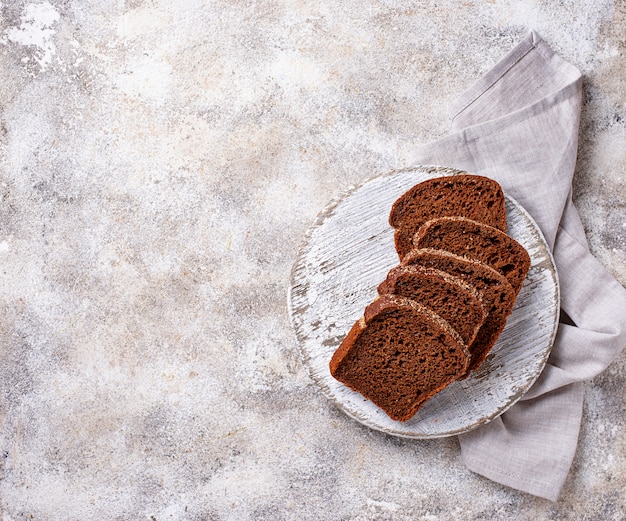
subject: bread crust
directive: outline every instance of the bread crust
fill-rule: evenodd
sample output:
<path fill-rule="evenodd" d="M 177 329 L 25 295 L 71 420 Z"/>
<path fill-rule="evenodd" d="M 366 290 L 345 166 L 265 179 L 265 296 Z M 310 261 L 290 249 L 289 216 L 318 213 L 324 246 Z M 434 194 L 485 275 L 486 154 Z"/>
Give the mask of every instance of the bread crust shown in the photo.
<path fill-rule="evenodd" d="M 413 242 L 415 248 L 429 248 L 445 250 L 458 255 L 481 262 L 493 268 L 507 278 L 517 296 L 530 267 L 530 256 L 523 246 L 504 232 L 486 224 L 462 217 L 443 217 L 430 220 L 423 224 L 414 235 Z"/>
<path fill-rule="evenodd" d="M 462 279 L 438 269 L 413 264 L 396 266 L 390 270 L 385 281 L 379 287 L 379 294 L 396 294 L 416 301 L 427 306 L 443 318 L 459 333 L 466 345 L 471 345 L 484 322 L 487 317 L 487 310 L 483 300 L 483 295 Z"/>
<path fill-rule="evenodd" d="M 413 248 L 412 239 L 418 228 L 425 222 L 433 218 L 447 216 L 461 216 L 482 222 L 506 232 L 506 212 L 502 188 L 496 181 L 487 177 L 466 173 L 430 179 L 417 184 L 407 191 L 394 202 L 389 217 L 389 223 L 395 229 L 394 240 L 397 253 L 400 259 Z"/>
<path fill-rule="evenodd" d="M 451 253 L 447 251 L 427 248 L 413 250 L 404 258 L 403 265 L 417 265 L 431 267 L 444 271 L 464 280 L 482 294 L 484 303 L 488 311 L 488 315 L 484 323 L 481 327 L 474 341 L 469 347 L 471 355 L 471 361 L 467 374 L 478 369 L 487 357 L 497 339 L 504 329 L 508 318 L 512 312 L 516 298 L 515 290 L 504 276 L 486 264 Z"/>
<path fill-rule="evenodd" d="M 374 300 L 365 310 L 364 316 L 355 323 L 331 359 L 329 366 L 333 377 L 381 407 L 393 420 L 406 421 L 411 418 L 424 403 L 465 373 L 469 364 L 469 352 L 457 332 L 444 320 L 426 307 L 409 299 L 392 295 L 384 295 Z M 393 324 L 410 322 L 410 326 L 392 335 L 384 328 L 394 320 Z M 442 360 L 447 357 L 452 363 L 431 367 L 433 360 Z M 371 336 L 367 336 L 371 327 Z"/>

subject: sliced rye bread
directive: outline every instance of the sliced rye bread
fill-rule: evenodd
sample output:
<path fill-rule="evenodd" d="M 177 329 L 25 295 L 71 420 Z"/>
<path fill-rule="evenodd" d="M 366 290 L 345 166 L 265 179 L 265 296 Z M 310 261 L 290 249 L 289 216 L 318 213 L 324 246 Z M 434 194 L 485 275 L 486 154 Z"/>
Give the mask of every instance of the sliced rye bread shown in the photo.
<path fill-rule="evenodd" d="M 384 283 L 379 286 L 380 295 L 391 293 L 414 300 L 430 308 L 450 324 L 459 334 L 467 346 L 471 345 L 487 316 L 487 310 L 478 291 L 459 278 L 440 270 L 417 265 L 400 265 L 391 269 Z"/>
<path fill-rule="evenodd" d="M 394 240 L 397 253 L 401 259 L 413 248 L 412 240 L 419 227 L 430 219 L 447 216 L 460 216 L 469 218 L 506 231 L 506 215 L 503 190 L 497 182 L 486 177 L 464 173 L 431 179 L 415 185 L 396 200 L 393 205 L 389 217 L 389 223 L 395 230 Z"/>
<path fill-rule="evenodd" d="M 408 421 L 426 401 L 465 373 L 469 364 L 469 353 L 461 338 L 448 323 L 428 308 L 409 299 L 393 295 L 383 295 L 370 304 L 365 310 L 364 316 L 355 323 L 334 354 L 329 364 L 332 376 L 379 406 L 393 420 Z"/>
<path fill-rule="evenodd" d="M 416 248 L 430 248 L 443 250 L 487 264 L 505 276 L 515 291 L 516 297 L 519 292 L 530 267 L 530 256 L 521 244 L 505 233 L 495 228 L 476 221 L 461 217 L 443 217 L 427 221 L 415 234 L 413 241 Z"/>
<path fill-rule="evenodd" d="M 484 361 L 503 330 L 515 304 L 516 294 L 511 285 L 505 277 L 494 269 L 478 261 L 462 257 L 446 251 L 427 248 L 413 250 L 404 257 L 404 265 L 416 265 L 429 267 L 444 271 L 465 281 L 476 289 L 482 295 L 483 301 L 489 313 L 484 323 L 481 327 L 474 341 L 469 347 L 471 355 L 471 360 L 468 372 L 477 370 Z"/>

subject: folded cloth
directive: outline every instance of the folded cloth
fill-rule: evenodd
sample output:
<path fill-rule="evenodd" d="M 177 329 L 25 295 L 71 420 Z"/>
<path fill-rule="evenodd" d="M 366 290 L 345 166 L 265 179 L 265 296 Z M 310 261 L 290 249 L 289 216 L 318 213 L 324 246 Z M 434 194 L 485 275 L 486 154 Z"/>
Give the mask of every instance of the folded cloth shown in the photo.
<path fill-rule="evenodd" d="M 504 485 L 538 496 L 556 501 L 570 468 L 576 449 L 582 413 L 583 382 L 599 374 L 614 360 L 626 344 L 626 291 L 589 252 L 585 234 L 571 197 L 571 185 L 576 161 L 582 78 L 578 70 L 560 57 L 534 32 L 530 32 L 518 45 L 454 103 L 452 110 L 452 134 L 418 148 L 412 157 L 413 163 L 445 165 L 493 178 L 529 211 L 540 227 L 553 253 L 560 282 L 562 318 L 548 363 L 536 383 L 520 401 L 497 419 L 460 437 L 462 458 L 469 469 Z"/>

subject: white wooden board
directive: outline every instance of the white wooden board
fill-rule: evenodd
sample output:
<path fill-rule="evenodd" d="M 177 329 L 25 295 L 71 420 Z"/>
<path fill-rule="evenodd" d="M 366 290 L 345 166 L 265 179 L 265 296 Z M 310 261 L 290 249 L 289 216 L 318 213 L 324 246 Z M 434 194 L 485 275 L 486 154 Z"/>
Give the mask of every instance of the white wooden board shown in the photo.
<path fill-rule="evenodd" d="M 559 311 L 559 285 L 554 262 L 542 233 L 528 213 L 506 194 L 508 233 L 526 248 L 531 258 L 531 267 L 506 327 L 481 368 L 467 379 L 455 382 L 430 400 L 407 422 L 393 421 L 374 404 L 334 379 L 330 374 L 328 363 L 340 342 L 376 295 L 376 287 L 398 261 L 388 217 L 393 202 L 410 187 L 429 178 L 456 174 L 456 170 L 443 167 L 412 167 L 372 178 L 333 201 L 320 213 L 306 235 L 293 268 L 289 296 L 289 312 L 301 351 L 302 360 L 310 375 L 327 397 L 350 416 L 369 427 L 394 435 L 417 438 L 432 438 L 460 434 L 492 420 L 518 401 L 537 379 L 548 358 L 558 325 Z"/>

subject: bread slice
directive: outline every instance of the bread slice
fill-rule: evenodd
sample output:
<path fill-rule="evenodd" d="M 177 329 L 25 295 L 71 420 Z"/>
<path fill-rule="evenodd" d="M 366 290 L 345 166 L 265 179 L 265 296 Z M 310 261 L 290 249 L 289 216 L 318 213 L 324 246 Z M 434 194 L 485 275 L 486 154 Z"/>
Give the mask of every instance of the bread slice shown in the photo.
<path fill-rule="evenodd" d="M 428 307 L 449 323 L 461 337 L 466 345 L 471 345 L 487 316 L 487 311 L 477 290 L 460 279 L 440 270 L 417 265 L 400 265 L 391 269 L 384 283 L 379 286 L 380 295 L 390 293 L 414 300 Z"/>
<path fill-rule="evenodd" d="M 389 223 L 395 230 L 394 240 L 397 253 L 401 259 L 413 248 L 412 240 L 419 227 L 430 219 L 446 216 L 460 216 L 481 222 L 506 232 L 506 214 L 503 190 L 497 182 L 486 177 L 464 173 L 431 179 L 415 185 L 394 202 L 389 217 Z"/>
<path fill-rule="evenodd" d="M 433 268 L 444 271 L 463 280 L 474 287 L 481 295 L 488 312 L 488 316 L 478 332 L 474 341 L 469 347 L 471 360 L 468 373 L 479 368 L 490 352 L 497 339 L 504 329 L 508 318 L 512 312 L 516 298 L 516 293 L 506 278 L 494 269 L 480 262 L 453 254 L 447 251 L 425 248 L 413 250 L 406 255 L 403 262 L 406 266 L 415 265 Z"/>
<path fill-rule="evenodd" d="M 495 228 L 476 221 L 461 217 L 443 217 L 427 221 L 415 234 L 413 241 L 416 248 L 431 248 L 443 250 L 476 260 L 490 266 L 505 276 L 513 288 L 517 297 L 530 266 L 530 256 L 521 244 L 505 233 Z"/>
<path fill-rule="evenodd" d="M 394 295 L 385 295 L 378 298 L 367 307 L 362 318 L 355 323 L 334 354 L 329 365 L 333 377 L 370 400 L 383 410 L 394 420 L 405 421 L 411 418 L 426 401 L 465 373 L 469 363 L 469 355 L 466 345 L 449 324 L 428 308 L 408 299 Z"/>

